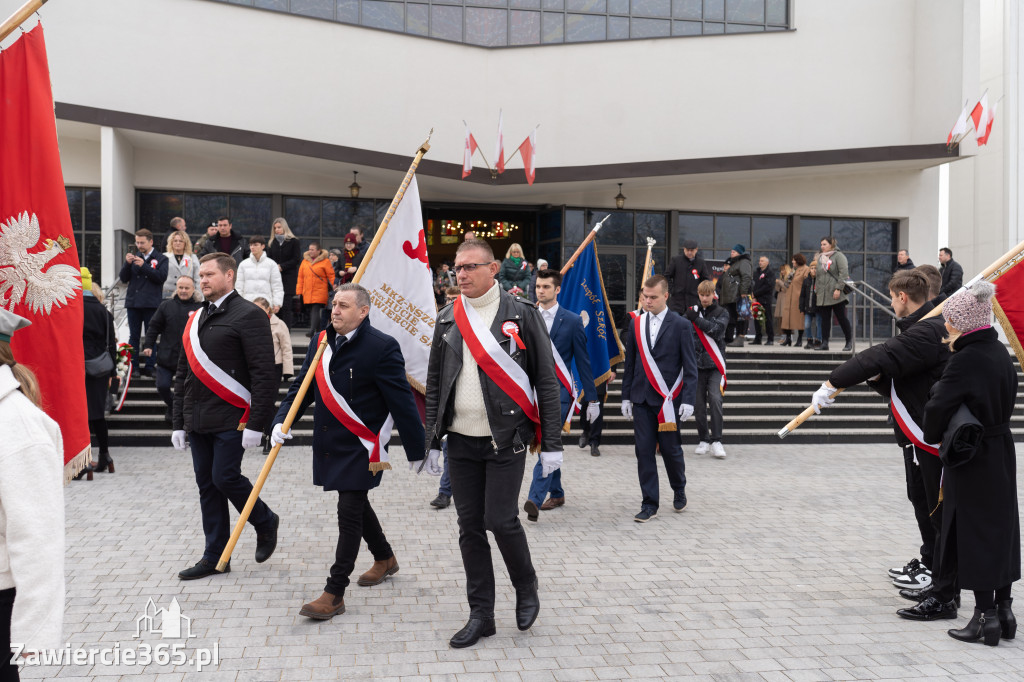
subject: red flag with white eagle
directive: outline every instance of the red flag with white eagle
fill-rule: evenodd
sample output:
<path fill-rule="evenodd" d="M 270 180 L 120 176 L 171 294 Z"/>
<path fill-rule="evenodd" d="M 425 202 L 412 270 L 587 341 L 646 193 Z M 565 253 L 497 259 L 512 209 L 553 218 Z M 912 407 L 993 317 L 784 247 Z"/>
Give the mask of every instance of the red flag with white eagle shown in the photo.
<path fill-rule="evenodd" d="M 58 146 L 48 65 L 42 27 L 38 25 L 0 53 L 0 140 L 4 141 L 0 158 L 0 306 L 33 322 L 13 336 L 11 344 L 16 361 L 32 369 L 39 381 L 44 410 L 61 428 L 64 447 L 65 481 L 85 465 L 90 445 L 84 382 L 85 371 L 82 337 L 83 311 L 79 260 L 66 196 Z"/>
<path fill-rule="evenodd" d="M 502 120 L 502 112 L 499 110 L 499 120 L 495 154 L 496 158 L 496 169 L 499 174 L 504 172 L 505 168 L 504 147 L 503 143 Z"/>
<path fill-rule="evenodd" d="M 472 162 L 472 158 L 478 147 L 477 142 L 466 125 L 466 131 L 464 149 L 464 158 L 462 174 L 463 180 L 470 175 L 473 167 Z"/>
<path fill-rule="evenodd" d="M 524 168 L 528 184 L 532 185 L 535 179 L 536 161 L 536 127 L 518 148 L 524 162 Z"/>

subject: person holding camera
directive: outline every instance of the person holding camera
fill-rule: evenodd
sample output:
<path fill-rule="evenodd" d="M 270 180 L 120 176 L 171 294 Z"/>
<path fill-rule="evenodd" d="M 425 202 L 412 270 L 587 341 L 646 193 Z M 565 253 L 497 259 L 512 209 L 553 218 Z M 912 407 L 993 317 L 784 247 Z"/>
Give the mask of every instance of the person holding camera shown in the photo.
<path fill-rule="evenodd" d="M 167 277 L 169 265 L 167 257 L 156 250 L 153 245 L 153 233 L 146 229 L 141 229 L 135 233 L 135 242 L 137 251 L 127 253 L 119 275 L 120 282 L 129 284 L 125 300 L 129 327 L 129 343 L 133 354 L 138 354 L 140 346 L 140 338 L 143 325 L 148 329 L 150 321 L 162 301 L 162 293 L 163 285 Z M 145 371 L 148 375 L 152 371 L 153 361 L 150 357 L 146 363 Z M 134 374 L 141 374 L 140 362 L 136 362 Z"/>

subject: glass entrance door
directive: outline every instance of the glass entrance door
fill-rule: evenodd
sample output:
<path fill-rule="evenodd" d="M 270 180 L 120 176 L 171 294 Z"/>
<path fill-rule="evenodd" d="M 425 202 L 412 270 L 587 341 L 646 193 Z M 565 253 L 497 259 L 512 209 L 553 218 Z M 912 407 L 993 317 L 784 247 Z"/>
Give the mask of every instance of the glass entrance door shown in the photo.
<path fill-rule="evenodd" d="M 617 329 L 621 332 L 626 328 L 628 321 L 627 313 L 636 307 L 637 293 L 635 278 L 635 256 L 634 249 L 630 247 L 605 246 L 598 244 L 598 257 L 605 289 Z"/>

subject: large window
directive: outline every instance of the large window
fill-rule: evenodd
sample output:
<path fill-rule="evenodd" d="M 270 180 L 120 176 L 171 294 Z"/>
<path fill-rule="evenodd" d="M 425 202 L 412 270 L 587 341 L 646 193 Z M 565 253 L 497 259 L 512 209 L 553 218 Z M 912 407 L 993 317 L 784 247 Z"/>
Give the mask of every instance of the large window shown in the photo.
<path fill-rule="evenodd" d="M 269 237 L 273 218 L 272 211 L 272 199 L 270 195 L 220 194 L 180 192 L 166 192 L 142 190 L 137 193 L 137 227 L 151 230 L 156 238 L 156 247 L 162 251 L 166 248 L 165 237 L 170 230 L 170 220 L 175 217 L 183 217 L 186 221 L 186 230 L 194 242 L 221 216 L 228 216 L 232 221 L 233 231 L 245 236 L 263 235 Z"/>
<path fill-rule="evenodd" d="M 742 245 L 755 264 L 760 256 L 765 255 L 769 257 L 772 268 L 777 271 L 781 265 L 789 261 L 789 218 L 782 216 L 720 215 L 679 213 L 676 243 L 681 244 L 683 240 L 692 239 L 698 243 L 702 254 L 707 259 L 724 260 L 730 257 L 731 250 L 738 245 Z"/>
<path fill-rule="evenodd" d="M 421 2 L 408 0 L 214 0 L 235 4 L 487 47 L 496 47 L 740 33 L 780 31 L 789 28 L 789 0 L 425 0 Z"/>
<path fill-rule="evenodd" d="M 304 249 L 313 241 L 319 242 L 322 248 L 342 247 L 344 240 L 344 236 L 354 227 L 362 228 L 364 239 L 371 241 L 377 227 L 383 219 L 390 205 L 390 200 L 358 199 L 346 199 L 323 197 L 283 196 L 283 214 L 293 232 L 300 240 Z"/>
<path fill-rule="evenodd" d="M 81 266 L 89 268 L 95 282 L 102 282 L 101 233 L 101 209 L 100 192 L 99 188 L 65 187 L 73 231 Z"/>

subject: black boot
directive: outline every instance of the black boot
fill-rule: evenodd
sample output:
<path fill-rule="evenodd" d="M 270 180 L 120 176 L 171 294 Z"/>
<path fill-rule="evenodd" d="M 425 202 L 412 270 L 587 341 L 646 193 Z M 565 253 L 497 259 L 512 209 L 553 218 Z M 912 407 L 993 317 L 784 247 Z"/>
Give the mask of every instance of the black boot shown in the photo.
<path fill-rule="evenodd" d="M 997 602 L 998 619 L 1001 627 L 1001 635 L 1003 639 L 1011 640 L 1014 639 L 1016 630 L 1016 621 L 1011 609 L 1013 598 Z"/>
<path fill-rule="evenodd" d="M 109 473 L 115 473 L 114 463 L 108 451 L 100 451 L 98 464 L 94 467 L 94 471 L 101 472 L 109 471 Z"/>
<path fill-rule="evenodd" d="M 792 346 L 792 336 L 791 332 L 786 332 L 785 340 L 781 343 L 780 342 L 780 346 Z"/>
<path fill-rule="evenodd" d="M 955 639 L 966 642 L 975 642 L 982 638 L 987 646 L 996 646 L 999 642 L 1001 631 L 996 609 L 990 609 L 985 611 L 975 608 L 973 617 L 963 629 L 954 629 L 948 630 L 948 634 Z"/>
<path fill-rule="evenodd" d="M 829 351 L 829 344 L 827 340 L 824 340 L 817 344 L 816 343 L 815 351 Z"/>
<path fill-rule="evenodd" d="M 538 616 L 540 608 L 538 590 L 538 581 L 535 579 L 532 583 L 522 588 L 516 588 L 517 597 L 516 602 L 516 616 L 517 626 L 519 630 L 524 631 L 530 628 Z"/>
<path fill-rule="evenodd" d="M 816 342 L 817 343 L 815 339 L 809 337 L 807 340 L 805 346 L 804 344 L 804 349 L 812 349 L 816 346 Z"/>
<path fill-rule="evenodd" d="M 801 329 L 799 332 L 798 330 L 798 335 L 796 341 L 794 345 L 799 348 L 803 343 L 803 332 Z"/>

